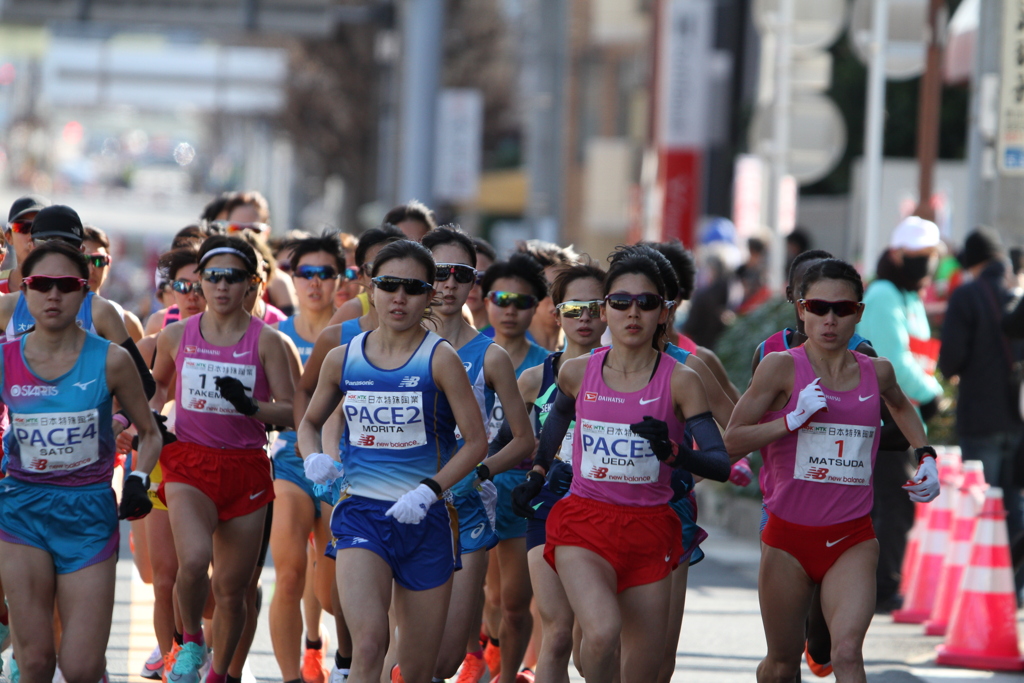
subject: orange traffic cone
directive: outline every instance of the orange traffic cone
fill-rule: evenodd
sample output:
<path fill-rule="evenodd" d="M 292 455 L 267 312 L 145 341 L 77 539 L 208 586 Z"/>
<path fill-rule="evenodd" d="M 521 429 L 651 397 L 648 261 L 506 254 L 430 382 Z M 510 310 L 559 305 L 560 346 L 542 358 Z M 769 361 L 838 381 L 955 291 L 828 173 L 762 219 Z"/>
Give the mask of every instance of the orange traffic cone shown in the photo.
<path fill-rule="evenodd" d="M 952 522 L 953 493 L 959 483 L 959 455 L 945 452 L 939 455 L 939 475 L 942 486 L 939 496 L 930 504 L 932 509 L 928 515 L 928 523 L 920 543 L 916 568 L 910 578 L 903 607 L 892 614 L 895 623 L 923 623 L 929 618 L 935 601 L 935 597 L 945 555 L 947 551 Z"/>
<path fill-rule="evenodd" d="M 925 624 L 925 635 L 945 635 L 950 615 L 958 594 L 963 573 L 970 558 L 971 546 L 977 520 L 983 506 L 985 485 L 982 463 L 976 460 L 963 462 L 964 481 L 958 492 L 949 547 L 943 563 L 937 589 L 935 602 L 930 619 Z"/>
<path fill-rule="evenodd" d="M 1016 600 L 1001 489 L 994 487 L 987 490 L 982 512 L 977 525 L 972 546 L 970 562 L 963 576 L 960 596 L 956 602 L 950 620 L 945 643 L 937 648 L 937 663 L 941 665 L 991 670 L 1024 671 L 1024 662 L 1019 649 L 1016 624 Z"/>
<path fill-rule="evenodd" d="M 927 503 L 915 503 L 915 519 L 909 535 L 901 568 L 901 573 L 898 594 L 904 596 L 908 595 L 911 577 L 915 575 L 918 567 L 921 540 L 924 535 L 928 525 L 928 516 L 931 510 L 931 505 Z"/>

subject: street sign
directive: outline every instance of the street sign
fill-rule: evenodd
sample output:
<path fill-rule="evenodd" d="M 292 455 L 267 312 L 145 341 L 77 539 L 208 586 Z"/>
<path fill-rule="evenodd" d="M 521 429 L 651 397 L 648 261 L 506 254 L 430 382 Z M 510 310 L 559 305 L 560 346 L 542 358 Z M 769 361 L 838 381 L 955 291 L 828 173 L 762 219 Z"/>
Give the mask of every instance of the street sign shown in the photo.
<path fill-rule="evenodd" d="M 925 66 L 928 17 L 928 0 L 888 0 L 888 37 L 886 50 L 885 71 L 888 80 L 906 80 L 920 76 L 924 72 Z M 856 0 L 851 15 L 849 35 L 854 52 L 865 65 L 870 65 L 872 50 L 872 33 L 874 0 Z"/>
<path fill-rule="evenodd" d="M 660 49 L 658 55 L 658 145 L 665 147 L 703 147 L 707 141 L 707 128 L 706 115 L 710 81 L 710 64 L 714 27 L 713 7 L 708 0 L 665 0 L 663 5 L 664 17 L 660 29 Z"/>
<path fill-rule="evenodd" d="M 795 0 L 794 5 L 794 20 L 792 30 L 792 50 L 797 51 L 829 47 L 839 36 L 845 25 L 847 0 Z M 755 0 L 753 7 L 753 17 L 758 31 L 763 35 L 775 30 L 773 18 L 778 16 L 780 8 L 780 0 Z"/>
<path fill-rule="evenodd" d="M 436 129 L 434 184 L 434 194 L 436 198 L 454 202 L 468 202 L 477 198 L 479 186 L 483 129 L 483 94 L 477 89 L 453 89 L 443 89 L 438 98 Z"/>
<path fill-rule="evenodd" d="M 839 162 L 846 148 L 847 134 L 845 122 L 839 109 L 828 96 L 804 93 L 794 95 L 789 111 L 789 126 L 790 136 L 786 167 L 787 171 L 803 186 L 826 177 Z M 758 107 L 752 123 L 750 144 L 752 151 L 765 158 L 772 158 L 773 114 L 771 107 Z"/>
<path fill-rule="evenodd" d="M 999 112 L 999 133 L 997 139 L 997 162 L 1002 175 L 1024 176 L 1024 59 L 1021 55 L 1024 50 L 1024 0 L 1003 0 L 1003 14 L 1002 67 Z"/>

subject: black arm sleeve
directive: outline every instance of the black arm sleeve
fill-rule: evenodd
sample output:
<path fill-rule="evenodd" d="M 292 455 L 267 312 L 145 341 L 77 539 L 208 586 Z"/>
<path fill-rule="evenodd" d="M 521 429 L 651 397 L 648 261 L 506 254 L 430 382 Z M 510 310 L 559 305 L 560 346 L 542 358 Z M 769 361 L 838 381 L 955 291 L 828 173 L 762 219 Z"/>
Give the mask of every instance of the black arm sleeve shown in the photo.
<path fill-rule="evenodd" d="M 686 425 L 701 450 L 694 450 L 686 443 L 678 444 L 678 454 L 673 465 L 687 470 L 693 474 L 717 481 L 726 482 L 730 476 L 731 464 L 720 432 L 710 412 L 705 412 L 686 419 Z"/>
<path fill-rule="evenodd" d="M 575 400 L 558 391 L 555 400 L 539 436 L 539 444 L 533 465 L 540 465 L 546 472 L 550 469 L 554 456 L 559 450 L 569 426 L 576 416 Z M 726 476 L 728 479 L 728 465 Z"/>
<path fill-rule="evenodd" d="M 497 435 L 494 440 L 490 443 L 488 450 L 488 457 L 494 456 L 509 443 L 513 440 L 513 435 L 507 419 L 502 422 Z"/>
<path fill-rule="evenodd" d="M 132 338 L 128 337 L 120 346 L 129 352 L 136 366 L 142 380 L 145 394 L 147 399 L 152 398 L 156 390 L 156 383 L 149 368 Z"/>

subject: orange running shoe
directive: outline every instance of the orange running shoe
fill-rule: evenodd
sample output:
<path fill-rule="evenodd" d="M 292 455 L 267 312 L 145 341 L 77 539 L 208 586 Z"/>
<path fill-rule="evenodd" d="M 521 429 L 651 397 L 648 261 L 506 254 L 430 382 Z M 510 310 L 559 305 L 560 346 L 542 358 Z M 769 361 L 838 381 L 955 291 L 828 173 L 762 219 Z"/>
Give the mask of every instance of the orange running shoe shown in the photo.
<path fill-rule="evenodd" d="M 805 658 L 808 666 L 812 673 L 818 677 L 826 677 L 833 673 L 833 668 L 830 662 L 823 664 L 819 664 L 813 660 L 805 642 Z"/>
<path fill-rule="evenodd" d="M 327 673 L 324 668 L 323 648 L 319 649 L 306 648 L 304 654 L 301 669 L 301 676 L 303 683 L 325 683 Z"/>
<path fill-rule="evenodd" d="M 478 683 L 487 671 L 487 666 L 483 658 L 472 654 L 468 654 L 461 665 L 456 683 Z"/>
<path fill-rule="evenodd" d="M 391 683 L 404 683 L 404 679 L 402 678 L 398 664 L 395 664 L 392 668 L 390 676 Z"/>
<path fill-rule="evenodd" d="M 487 665 L 492 678 L 496 678 L 500 675 L 501 669 L 501 654 L 500 647 L 495 645 L 489 639 L 484 651 L 484 659 Z"/>
<path fill-rule="evenodd" d="M 167 683 L 167 674 L 170 672 L 174 665 L 176 660 L 177 654 L 181 647 L 176 641 L 172 641 L 172 648 L 164 657 L 164 667 L 162 675 L 162 683 Z"/>

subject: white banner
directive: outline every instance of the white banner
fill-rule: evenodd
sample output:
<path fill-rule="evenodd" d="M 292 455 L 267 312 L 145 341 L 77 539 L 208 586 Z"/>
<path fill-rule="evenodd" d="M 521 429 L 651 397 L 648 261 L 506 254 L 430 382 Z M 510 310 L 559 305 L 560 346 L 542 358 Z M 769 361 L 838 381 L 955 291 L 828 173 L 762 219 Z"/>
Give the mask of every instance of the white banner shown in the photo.
<path fill-rule="evenodd" d="M 439 94 L 436 124 L 436 143 L 434 185 L 434 194 L 437 199 L 455 202 L 476 201 L 479 189 L 483 127 L 483 95 L 478 89 L 445 89 Z"/>
<path fill-rule="evenodd" d="M 676 148 L 680 147 L 703 148 L 707 141 L 707 110 L 709 106 L 710 62 L 713 32 L 713 6 L 709 0 L 663 0 L 660 31 L 658 109 L 658 145 L 663 148 Z"/>
<path fill-rule="evenodd" d="M 1003 13 L 1002 67 L 999 110 L 999 132 L 997 140 L 997 158 L 1000 172 L 1005 175 L 1024 175 L 1024 60 L 1019 56 L 1024 54 L 1024 0 L 1003 0 Z"/>

